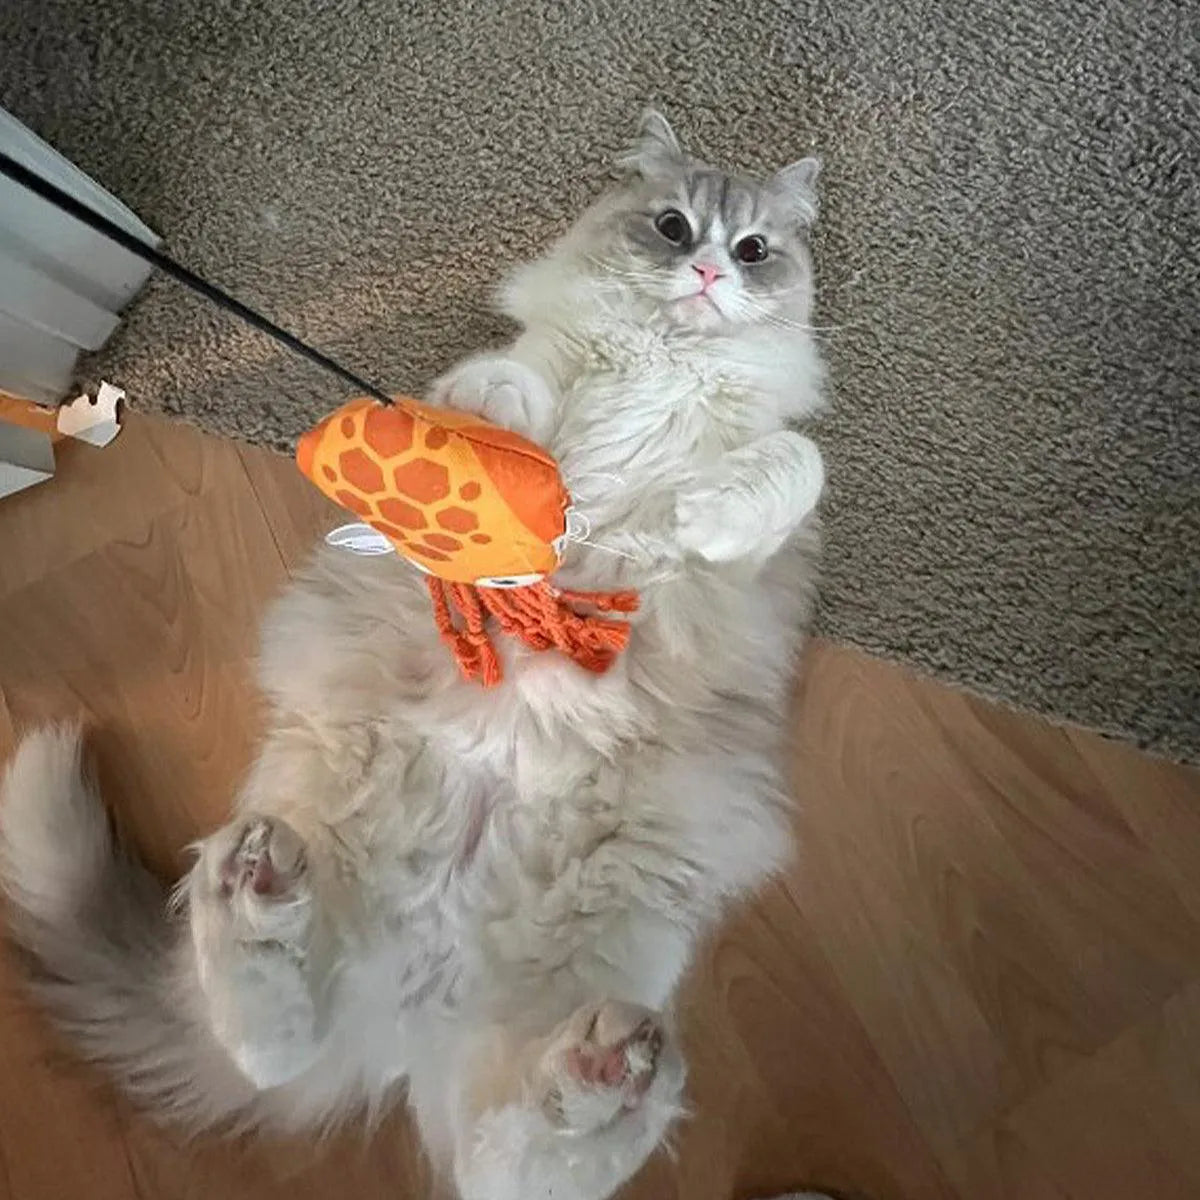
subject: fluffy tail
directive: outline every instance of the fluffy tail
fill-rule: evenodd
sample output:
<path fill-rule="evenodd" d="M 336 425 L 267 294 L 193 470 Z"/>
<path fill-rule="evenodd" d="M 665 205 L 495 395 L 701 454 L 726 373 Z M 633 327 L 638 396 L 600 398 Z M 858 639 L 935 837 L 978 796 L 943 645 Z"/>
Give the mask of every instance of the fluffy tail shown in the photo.
<path fill-rule="evenodd" d="M 112 1069 L 135 1099 L 158 1115 L 196 1128 L 247 1123 L 255 1094 L 215 1042 L 196 1013 L 189 944 L 180 943 L 166 917 L 164 892 L 154 878 L 116 840 L 96 791 L 81 771 L 81 737 L 77 728 L 42 729 L 21 743 L 0 789 L 0 884 L 7 895 L 10 938 L 24 953 L 31 988 L 83 1055 Z"/>

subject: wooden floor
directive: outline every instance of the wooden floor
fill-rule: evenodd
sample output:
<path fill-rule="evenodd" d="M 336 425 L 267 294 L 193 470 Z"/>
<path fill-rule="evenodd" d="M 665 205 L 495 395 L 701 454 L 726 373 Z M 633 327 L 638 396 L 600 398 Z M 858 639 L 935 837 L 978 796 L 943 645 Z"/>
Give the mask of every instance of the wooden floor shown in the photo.
<path fill-rule="evenodd" d="M 699 963 L 684 1002 L 695 1114 L 678 1135 L 676 1160 L 656 1159 L 629 1193 L 638 1200 L 743 1200 L 809 1184 L 867 1200 L 1194 1200 L 1200 1196 L 1200 776 L 1095 737 L 995 708 L 846 649 L 815 643 L 796 699 L 793 752 L 800 854 L 794 869 L 733 919 Z M 107 792 L 158 870 L 176 872 L 184 843 L 219 823 L 254 745 L 260 717 L 248 669 L 259 615 L 316 534 L 337 517 L 285 461 L 171 425 L 138 418 L 104 451 L 64 442 L 56 480 L 0 502 L 0 757 L 24 726 L 79 711 L 91 715 Z M 8 970 L 0 997 L 0 1200 L 425 1198 L 432 1184 L 400 1114 L 369 1145 L 352 1133 L 322 1148 L 254 1142 L 185 1146 L 132 1111 L 96 1076 L 74 1064 L 16 993 Z"/>

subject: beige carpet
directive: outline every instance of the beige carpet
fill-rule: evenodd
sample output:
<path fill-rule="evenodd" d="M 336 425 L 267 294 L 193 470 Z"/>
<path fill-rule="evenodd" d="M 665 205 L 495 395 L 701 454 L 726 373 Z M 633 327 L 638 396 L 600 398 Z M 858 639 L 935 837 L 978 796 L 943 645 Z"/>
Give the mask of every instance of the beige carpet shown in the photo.
<path fill-rule="evenodd" d="M 457 355 L 502 336 L 487 296 L 503 267 L 543 246 L 604 182 L 607 164 L 645 101 L 661 103 L 697 150 L 742 167 L 763 168 L 816 149 L 826 160 L 824 221 L 817 249 L 837 408 L 820 431 L 832 473 L 823 627 L 828 633 L 1024 705 L 1129 736 L 1163 751 L 1200 758 L 1200 602 L 1196 584 L 1200 533 L 1200 189 L 1197 185 L 1198 6 L 1183 0 L 1014 0 L 1003 5 L 972 2 L 639 0 L 554 3 L 238 0 L 8 0 L 0 9 L 0 102 L 136 209 L 177 256 L 387 386 L 414 389 Z M 135 404 L 281 447 L 341 397 L 338 386 L 160 279 L 98 368 L 127 388 Z"/>

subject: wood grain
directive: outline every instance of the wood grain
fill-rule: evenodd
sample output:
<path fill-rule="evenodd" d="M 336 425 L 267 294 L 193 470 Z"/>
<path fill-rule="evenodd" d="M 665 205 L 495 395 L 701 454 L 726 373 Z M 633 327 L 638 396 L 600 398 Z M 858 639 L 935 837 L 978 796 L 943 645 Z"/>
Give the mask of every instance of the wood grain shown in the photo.
<path fill-rule="evenodd" d="M 787 875 L 739 911 L 701 956 L 680 1004 L 691 1065 L 691 1116 L 677 1133 L 675 1157 L 658 1156 L 628 1190 L 629 1200 L 748 1200 L 805 1185 L 865 1200 L 1172 1200 L 1200 1196 L 1200 783 L 1196 773 L 1076 729 L 1063 729 L 950 690 L 847 649 L 814 643 L 797 695 L 792 733 L 798 855 Z M 158 871 L 175 874 L 186 842 L 221 821 L 251 754 L 261 718 L 249 670 L 260 615 L 320 534 L 344 518 L 300 478 L 286 459 L 136 416 L 108 449 L 61 444 L 57 479 L 0 503 L 0 754 L 27 725 L 73 714 L 91 719 L 105 793 Z M 0 1200 L 51 1200 L 80 1194 L 105 1200 L 429 1197 L 439 1194 L 403 1113 L 370 1139 L 351 1131 L 327 1144 L 204 1141 L 189 1146 L 130 1109 L 99 1076 L 75 1063 L 22 998 L 6 966 L 0 976 Z"/>
<path fill-rule="evenodd" d="M 984 1200 L 1027 1200 L 1031 1197 L 1082 1197 L 1082 1182 L 1096 1181 L 1090 1195 L 1144 1197 L 1156 1200 L 1191 1200 L 1200 1195 L 1200 1022 L 1200 988 L 1192 984 L 1049 1087 L 1032 1096 L 956 1153 L 953 1167 L 965 1194 Z"/>

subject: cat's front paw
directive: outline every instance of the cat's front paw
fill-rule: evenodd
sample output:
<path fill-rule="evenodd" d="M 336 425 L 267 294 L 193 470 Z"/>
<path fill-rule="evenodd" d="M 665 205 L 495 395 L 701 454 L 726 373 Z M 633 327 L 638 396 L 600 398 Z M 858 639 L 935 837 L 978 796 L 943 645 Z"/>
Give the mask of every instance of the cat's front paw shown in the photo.
<path fill-rule="evenodd" d="M 757 533 L 753 511 L 736 490 L 715 482 L 694 487 L 680 495 L 676 504 L 677 537 L 682 549 L 713 562 L 729 562 L 750 553 Z"/>
<path fill-rule="evenodd" d="M 473 414 L 538 441 L 546 440 L 551 431 L 554 409 L 554 398 L 548 384 L 536 371 L 512 359 L 488 355 L 467 360 L 436 381 L 430 389 L 428 398 L 432 404 Z"/>
<path fill-rule="evenodd" d="M 825 474 L 822 457 L 815 443 L 802 435 L 788 433 L 772 438 L 766 446 L 752 446 L 730 454 L 718 467 L 683 490 L 676 501 L 676 535 L 682 549 L 717 564 L 744 558 L 763 558 L 775 552 L 816 506 L 824 487 Z"/>

